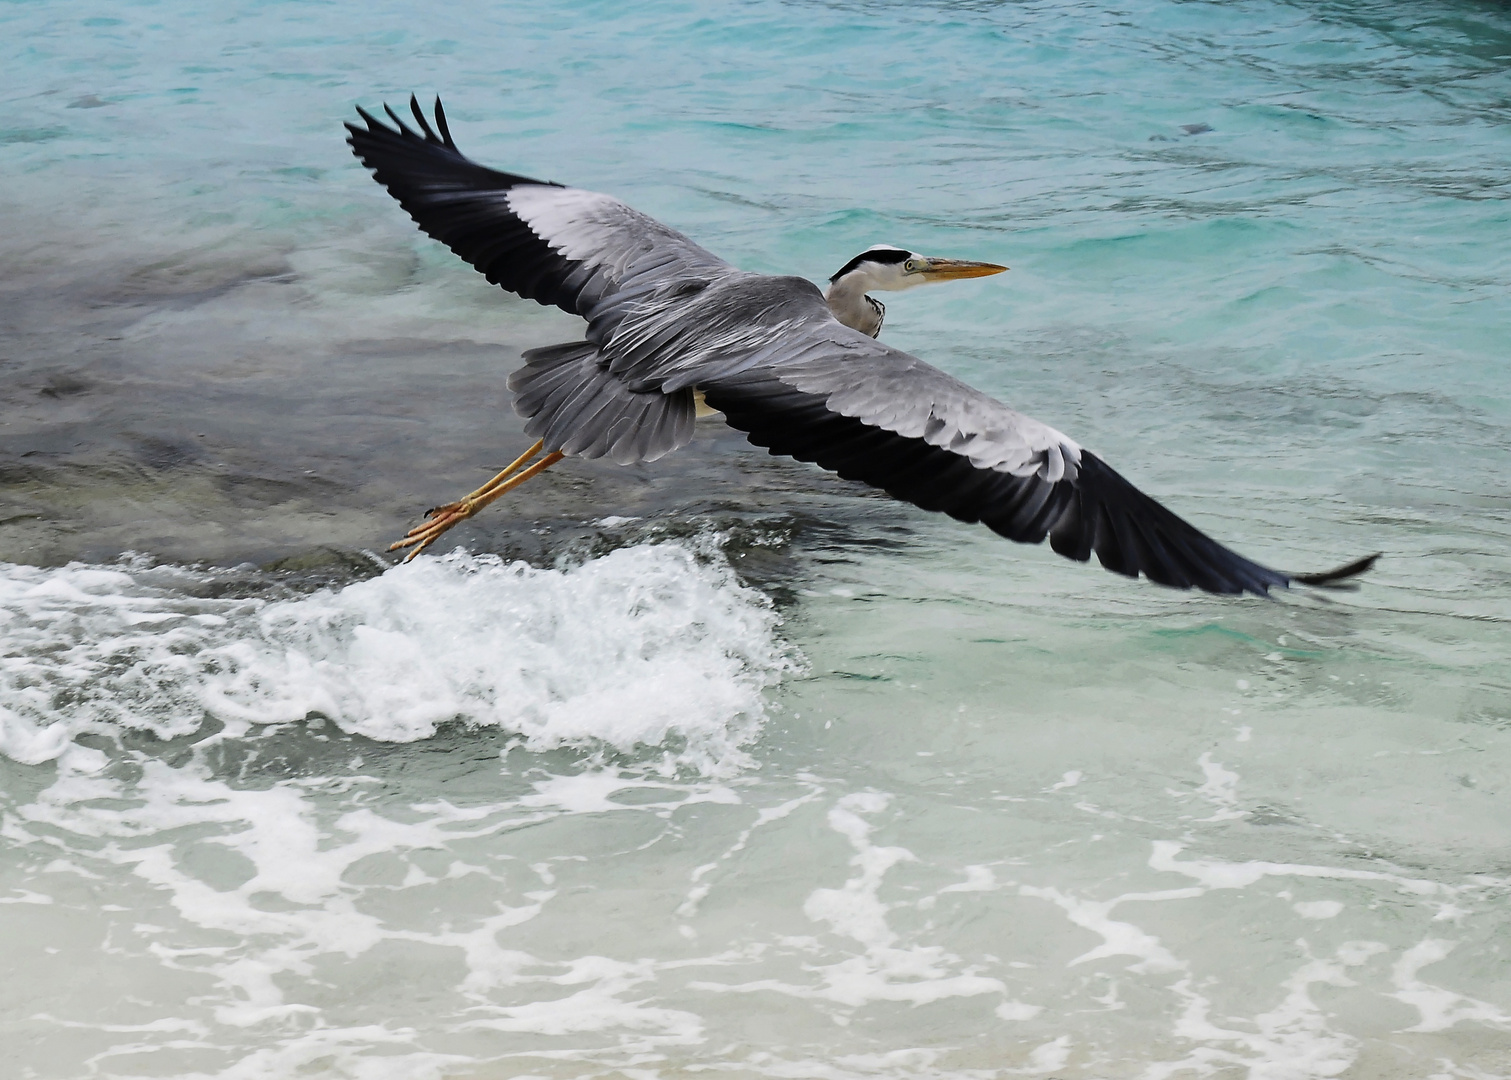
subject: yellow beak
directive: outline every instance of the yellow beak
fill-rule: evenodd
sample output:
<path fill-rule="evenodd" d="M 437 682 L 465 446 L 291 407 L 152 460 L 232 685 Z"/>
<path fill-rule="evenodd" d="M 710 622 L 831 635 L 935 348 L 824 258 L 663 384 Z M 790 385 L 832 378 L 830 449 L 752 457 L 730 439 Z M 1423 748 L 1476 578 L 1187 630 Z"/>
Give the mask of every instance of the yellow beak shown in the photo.
<path fill-rule="evenodd" d="M 930 281 L 940 281 L 957 280 L 990 276 L 1006 271 L 1008 267 L 991 263 L 941 258 L 928 258 L 925 265 L 918 271 Z"/>

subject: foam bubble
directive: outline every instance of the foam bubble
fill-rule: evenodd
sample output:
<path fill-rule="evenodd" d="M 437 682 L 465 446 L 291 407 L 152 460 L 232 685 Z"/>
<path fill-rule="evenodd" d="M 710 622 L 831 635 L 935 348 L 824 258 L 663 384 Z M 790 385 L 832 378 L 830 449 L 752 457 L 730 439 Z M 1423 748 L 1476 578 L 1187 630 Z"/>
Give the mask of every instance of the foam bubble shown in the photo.
<path fill-rule="evenodd" d="M 1344 906 L 1341 902 L 1334 900 L 1316 900 L 1312 901 L 1302 901 L 1292 904 L 1293 909 L 1302 917 L 1309 919 L 1322 920 L 1334 918 L 1343 911 Z"/>
<path fill-rule="evenodd" d="M 561 746 L 658 747 L 671 762 L 713 770 L 738 763 L 740 745 L 752 737 L 764 714 L 762 691 L 792 665 L 775 632 L 778 619 L 765 597 L 740 585 L 718 555 L 666 542 L 621 549 L 573 568 L 539 569 L 487 555 L 423 558 L 368 580 L 290 600 L 201 598 L 210 575 L 173 568 L 69 566 L 54 570 L 0 565 L 0 622 L 10 647 L 0 664 L 0 752 L 28 765 L 58 758 L 82 731 L 146 730 L 167 738 L 194 733 L 213 717 L 237 733 L 254 726 L 323 716 L 349 732 L 392 743 L 424 739 L 453 719 L 517 732 L 532 750 Z"/>

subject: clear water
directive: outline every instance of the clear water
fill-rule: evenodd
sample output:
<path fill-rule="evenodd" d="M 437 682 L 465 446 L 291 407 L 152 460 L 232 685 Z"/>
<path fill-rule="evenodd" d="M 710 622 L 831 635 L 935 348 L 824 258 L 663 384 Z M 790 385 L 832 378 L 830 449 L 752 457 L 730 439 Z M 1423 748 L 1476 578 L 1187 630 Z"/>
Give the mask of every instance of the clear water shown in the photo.
<path fill-rule="evenodd" d="M 0 1073 L 20 1078 L 991 1077 L 1465 1078 L 1511 1075 L 1511 484 L 1511 307 L 1511 13 L 1498 3 L 1021 3 L 102 4 L 11 1 L 0 7 L 0 545 Z M 1217 535 L 1270 564 L 1309 570 L 1382 549 L 1380 567 L 1357 593 L 1227 602 L 1162 591 L 914 512 L 757 453 L 713 426 L 678 457 L 638 470 L 570 462 L 456 536 L 467 551 L 393 569 L 373 554 L 423 506 L 463 491 L 522 445 L 501 384 L 521 348 L 572 336 L 572 319 L 503 296 L 420 236 L 345 152 L 339 121 L 412 90 L 444 93 L 459 142 L 482 161 L 618 194 L 747 268 L 824 276 L 872 241 L 1012 264 L 1009 276 L 893 298 L 886 336 L 1070 433 Z"/>

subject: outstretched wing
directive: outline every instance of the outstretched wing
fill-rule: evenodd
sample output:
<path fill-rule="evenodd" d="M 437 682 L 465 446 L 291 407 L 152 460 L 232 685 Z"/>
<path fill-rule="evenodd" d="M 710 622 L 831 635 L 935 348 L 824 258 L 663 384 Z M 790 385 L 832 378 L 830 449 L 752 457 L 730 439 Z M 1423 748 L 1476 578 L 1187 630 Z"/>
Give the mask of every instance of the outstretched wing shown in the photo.
<path fill-rule="evenodd" d="M 410 105 L 418 130 L 412 129 L 385 105 L 392 128 L 358 108 L 366 127 L 348 123 L 348 141 L 355 153 L 427 234 L 444 243 L 495 284 L 545 305 L 555 305 L 590 320 L 589 340 L 601 341 L 611 334 L 624 308 L 640 291 L 657 289 L 682 278 L 706 280 L 735 270 L 676 231 L 606 195 L 485 168 L 470 161 L 455 147 L 440 100 L 436 100 L 433 127 L 412 95 Z"/>
<path fill-rule="evenodd" d="M 673 386 L 696 378 L 709 403 L 756 444 L 882 489 L 895 497 L 967 522 L 979 522 L 1015 541 L 1038 544 L 1048 537 L 1055 552 L 1085 562 L 1094 551 L 1105 568 L 1132 577 L 1143 575 L 1160 584 L 1224 594 L 1264 594 L 1295 582 L 1324 586 L 1365 571 L 1375 556 L 1323 574 L 1293 574 L 1267 568 L 1223 546 L 1133 486 L 1101 459 L 1056 430 L 1018 412 L 920 360 L 837 323 L 812 286 L 789 285 L 786 303 L 773 305 L 768 297 L 733 316 L 752 326 L 745 363 L 728 351 L 705 359 L 699 372 L 675 371 L 667 382 Z M 759 327 L 768 317 L 781 323 L 780 348 Z M 733 281 L 725 293 L 754 287 Z M 717 334 L 717 319 L 699 321 Z"/>
<path fill-rule="evenodd" d="M 588 319 L 587 343 L 539 351 L 515 381 L 534 429 L 556 448 L 626 460 L 652 459 L 687 440 L 694 387 L 754 443 L 885 490 L 895 497 L 987 527 L 1017 542 L 1050 543 L 1062 555 L 1085 562 L 1093 551 L 1110 570 L 1176 587 L 1262 595 L 1293 582 L 1327 585 L 1368 570 L 1374 555 L 1321 575 L 1290 574 L 1263 567 L 1219 544 L 1144 494 L 1073 440 L 926 364 L 838 323 L 811 282 L 742 273 L 669 228 L 607 196 L 483 168 L 457 151 L 438 100 L 433 128 L 412 96 L 416 133 L 388 108 L 392 128 L 359 110 L 366 127 L 348 124 L 352 149 L 427 233 L 450 247 L 498 286 Z M 576 385 L 559 381 L 575 372 Z"/>

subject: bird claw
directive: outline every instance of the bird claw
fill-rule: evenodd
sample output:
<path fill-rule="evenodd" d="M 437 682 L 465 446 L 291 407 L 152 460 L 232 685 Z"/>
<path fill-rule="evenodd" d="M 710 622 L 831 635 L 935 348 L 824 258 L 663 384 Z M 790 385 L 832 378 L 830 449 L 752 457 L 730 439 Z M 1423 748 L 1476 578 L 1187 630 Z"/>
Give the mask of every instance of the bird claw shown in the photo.
<path fill-rule="evenodd" d="M 413 546 L 404 559 L 405 563 L 411 561 L 444 533 L 462 521 L 474 515 L 479 507 L 472 499 L 465 499 L 429 509 L 425 514 L 426 520 L 408 531 L 404 538 L 390 545 L 388 551 L 394 551 Z"/>
<path fill-rule="evenodd" d="M 564 456 L 559 452 L 552 452 L 527 467 L 527 463 L 541 450 L 542 443 L 538 441 L 528 451 L 482 487 L 458 501 L 432 508 L 426 512 L 424 521 L 407 532 L 405 537 L 389 546 L 389 552 L 412 547 L 403 561 L 411 561 L 449 529 L 470 517 L 505 493 L 548 468 Z"/>
<path fill-rule="evenodd" d="M 407 535 L 413 535 L 424 530 L 429 527 L 433 520 L 441 516 L 458 514 L 462 517 L 470 517 L 475 511 L 475 507 L 470 505 L 468 500 L 464 499 L 434 507 L 425 511 L 424 516 L 426 522 L 410 530 Z"/>

